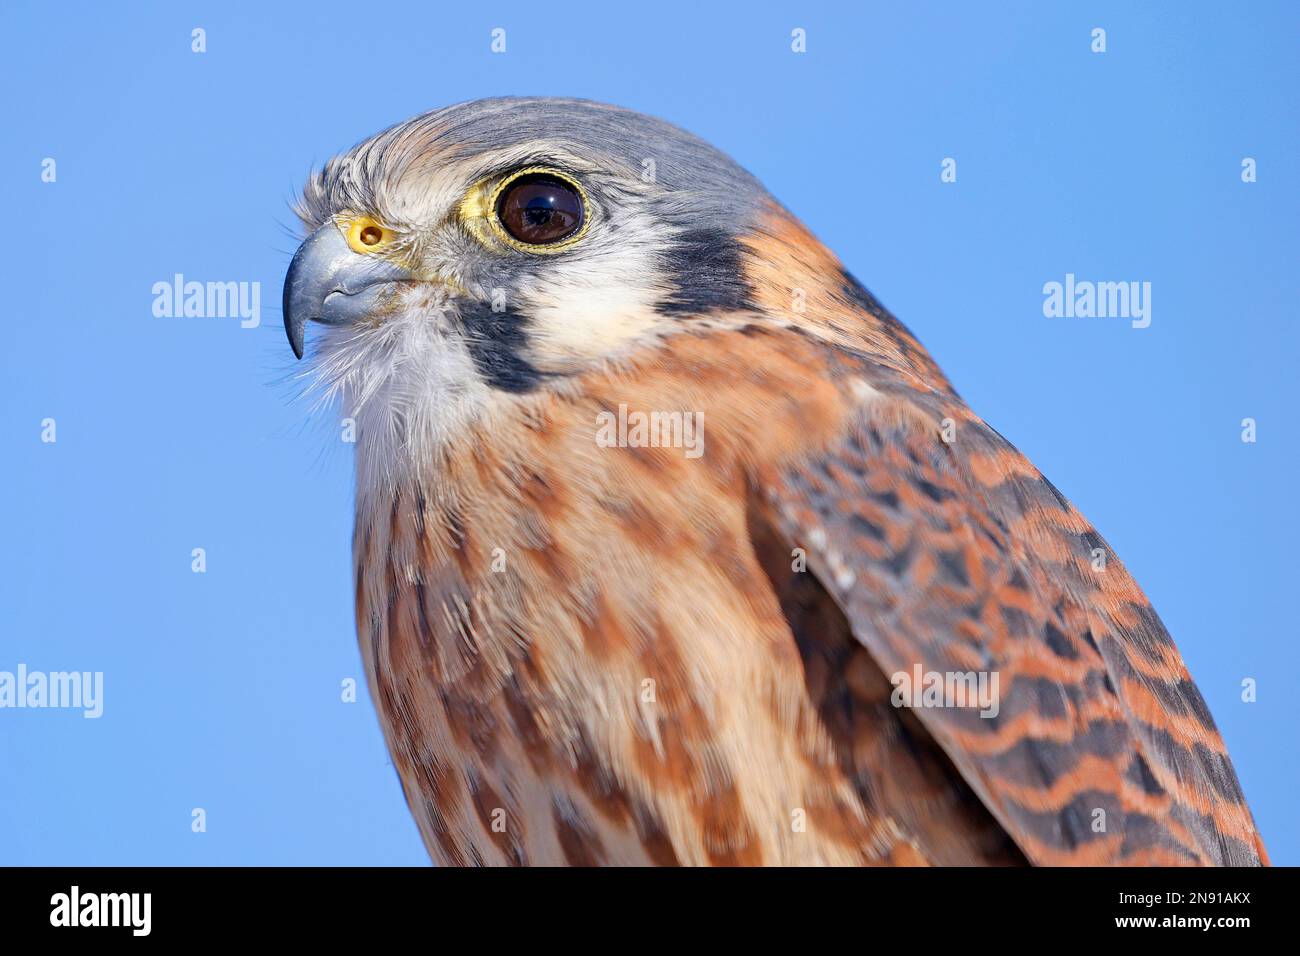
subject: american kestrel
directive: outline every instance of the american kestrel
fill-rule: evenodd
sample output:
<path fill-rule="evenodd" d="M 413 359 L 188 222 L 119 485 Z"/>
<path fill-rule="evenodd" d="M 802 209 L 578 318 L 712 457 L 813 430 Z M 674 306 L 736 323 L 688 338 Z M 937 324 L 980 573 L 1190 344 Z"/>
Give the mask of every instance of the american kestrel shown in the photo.
<path fill-rule="evenodd" d="M 360 648 L 390 752 L 429 854 L 444 864 L 1261 864 L 1267 857 L 1220 735 L 1172 640 L 1144 595 L 1092 526 L 1028 460 L 966 406 L 920 343 L 753 177 L 710 145 L 660 120 L 582 100 L 478 100 L 416 117 L 363 142 L 310 177 L 298 211 L 309 232 L 286 276 L 283 321 L 299 357 L 307 320 L 321 322 L 309 376 L 356 424 L 355 602 Z"/>

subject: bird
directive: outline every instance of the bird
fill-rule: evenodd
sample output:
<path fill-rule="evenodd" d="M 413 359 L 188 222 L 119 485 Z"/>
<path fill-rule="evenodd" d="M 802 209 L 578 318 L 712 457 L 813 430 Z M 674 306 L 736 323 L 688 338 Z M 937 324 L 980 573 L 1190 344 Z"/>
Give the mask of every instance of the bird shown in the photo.
<path fill-rule="evenodd" d="M 1024 866 L 1265 865 L 1268 857 L 1221 736 L 1170 635 L 1137 584 L 1094 527 L 1013 445 L 969 408 L 922 345 L 791 212 L 728 155 L 673 124 L 622 108 L 576 99 L 510 96 L 451 105 L 398 123 L 311 171 L 295 208 L 306 234 L 285 275 L 283 322 L 307 391 L 355 425 L 354 622 L 368 685 L 404 795 L 433 863 L 454 866 Z"/>

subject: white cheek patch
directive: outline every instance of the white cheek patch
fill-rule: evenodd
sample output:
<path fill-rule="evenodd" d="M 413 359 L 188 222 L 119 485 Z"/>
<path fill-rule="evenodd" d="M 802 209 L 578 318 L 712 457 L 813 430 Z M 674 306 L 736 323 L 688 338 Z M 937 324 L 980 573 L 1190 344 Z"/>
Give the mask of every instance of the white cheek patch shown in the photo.
<path fill-rule="evenodd" d="M 629 344 L 644 338 L 662 319 L 652 311 L 656 295 L 646 290 L 630 286 L 607 286 L 590 288 L 576 285 L 557 286 L 542 294 L 529 297 L 525 311 L 531 320 L 529 328 L 529 357 L 538 370 L 556 372 L 577 369 L 597 359 L 614 355 Z"/>
<path fill-rule="evenodd" d="M 654 309 L 670 290 L 660 289 L 655 281 L 662 271 L 657 260 L 663 248 L 648 220 L 624 222 L 616 241 L 593 235 L 591 248 L 546 263 L 536 280 L 519 290 L 523 314 L 528 318 L 528 358 L 541 371 L 573 371 L 599 359 L 614 357 L 668 321 Z"/>

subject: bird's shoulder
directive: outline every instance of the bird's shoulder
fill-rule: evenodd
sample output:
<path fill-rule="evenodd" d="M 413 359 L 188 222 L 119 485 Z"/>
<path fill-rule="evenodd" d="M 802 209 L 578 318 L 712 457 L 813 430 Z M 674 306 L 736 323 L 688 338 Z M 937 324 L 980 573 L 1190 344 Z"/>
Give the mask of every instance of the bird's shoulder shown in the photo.
<path fill-rule="evenodd" d="M 832 436 L 760 465 L 753 476 L 756 509 L 787 544 L 807 550 L 810 567 L 883 671 L 903 684 L 934 675 L 996 675 L 999 704 L 994 714 L 979 706 L 917 706 L 917 716 L 1030 861 L 1053 863 L 1257 863 L 1266 857 L 1222 739 L 1170 636 L 1145 595 L 1096 529 L 1026 457 L 962 401 L 944 379 L 926 379 L 922 362 L 900 363 L 860 340 L 856 345 L 821 337 L 820 373 L 837 384 L 843 407 Z"/>

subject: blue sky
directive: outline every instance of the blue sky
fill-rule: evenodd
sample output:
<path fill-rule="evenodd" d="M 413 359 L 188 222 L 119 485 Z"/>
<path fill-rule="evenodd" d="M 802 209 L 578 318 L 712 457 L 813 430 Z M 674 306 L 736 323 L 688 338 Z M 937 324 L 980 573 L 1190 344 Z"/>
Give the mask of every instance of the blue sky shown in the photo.
<path fill-rule="evenodd" d="M 698 4 L 317 3 L 165 3 L 132 6 L 8 3 L 0 14 L 0 52 L 12 80 L 1 87 L 0 174 L 11 226 L 0 234 L 6 326 L 0 353 L 0 522 L 0 669 L 103 671 L 104 716 L 93 721 L 72 710 L 0 710 L 0 864 L 415 864 L 427 862 L 367 699 L 342 703 L 339 682 L 362 676 L 353 630 L 350 581 L 351 466 L 334 422 L 293 401 L 293 363 L 278 316 L 279 287 L 296 242 L 288 203 L 311 166 L 384 127 L 430 108 L 493 94 L 588 96 L 665 117 L 711 140 L 753 171 L 922 339 L 973 407 L 1020 448 L 1094 521 L 1141 583 L 1171 630 L 1221 727 L 1275 863 L 1300 864 L 1296 594 L 1297 332 L 1299 8 L 1293 4 L 854 4 L 851 11 L 797 3 Z M 1042 286 L 1070 272 L 1082 279 L 1151 282 L 1151 326 L 1138 330 L 1122 319 L 1044 317 Z M 156 318 L 151 287 L 179 272 L 192 280 L 261 283 L 261 325 L 244 329 L 237 318 Z M 1090 52 L 1092 28 L 1107 30 L 1107 52 Z M 807 53 L 790 52 L 793 28 L 807 30 Z M 957 160 L 957 182 L 939 181 L 943 158 Z M 193 28 L 206 29 L 207 53 L 190 52 Z M 494 27 L 506 29 L 506 53 L 489 51 Z M 1242 158 L 1256 159 L 1258 181 L 1242 183 Z M 1240 440 L 1245 417 L 1257 420 L 1257 442 Z M 207 832 L 191 832 L 194 807 L 206 810 Z M 206 549 L 207 573 L 191 572 L 196 547 Z M 1245 678 L 1257 680 L 1258 700 L 1241 701 Z M 44 419 L 55 419 L 57 442 L 42 442 Z M 42 182 L 43 159 L 55 159 L 56 181 Z"/>

